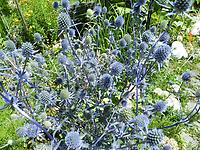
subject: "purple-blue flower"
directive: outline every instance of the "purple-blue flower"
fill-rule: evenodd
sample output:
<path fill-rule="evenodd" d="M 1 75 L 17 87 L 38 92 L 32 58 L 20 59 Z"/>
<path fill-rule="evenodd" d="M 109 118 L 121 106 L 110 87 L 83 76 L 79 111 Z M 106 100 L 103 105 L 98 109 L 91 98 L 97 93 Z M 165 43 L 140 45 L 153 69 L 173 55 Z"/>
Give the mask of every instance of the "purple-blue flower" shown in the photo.
<path fill-rule="evenodd" d="M 123 26 L 124 22 L 124 20 L 123 16 L 117 16 L 115 23 L 116 27 L 118 27 L 118 28 Z"/>

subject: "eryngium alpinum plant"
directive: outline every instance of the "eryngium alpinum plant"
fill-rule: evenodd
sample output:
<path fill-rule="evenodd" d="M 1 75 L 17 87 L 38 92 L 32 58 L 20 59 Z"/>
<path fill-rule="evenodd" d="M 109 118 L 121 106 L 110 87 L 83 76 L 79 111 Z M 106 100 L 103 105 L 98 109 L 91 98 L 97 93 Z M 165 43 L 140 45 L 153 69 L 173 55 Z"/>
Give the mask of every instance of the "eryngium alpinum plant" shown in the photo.
<path fill-rule="evenodd" d="M 151 77 L 169 56 L 171 52 L 171 48 L 168 42 L 170 37 L 169 32 L 170 26 L 176 15 L 184 12 L 189 9 L 190 4 L 188 1 L 178 0 L 169 7 L 174 13 L 165 29 L 158 29 L 154 26 L 148 28 L 144 23 L 144 19 L 152 14 L 142 12 L 142 8 L 148 8 L 152 6 L 152 1 L 140 0 L 133 5 L 130 14 L 130 22 L 127 22 L 121 14 L 112 20 L 106 20 L 107 24 L 105 25 L 104 20 L 108 18 L 107 9 L 99 4 L 95 6 L 93 11 L 89 10 L 87 15 L 92 21 L 88 23 L 88 28 L 84 29 L 84 33 L 81 35 L 76 26 L 77 22 L 71 18 L 68 12 L 70 8 L 68 0 L 62 0 L 61 3 L 54 2 L 53 7 L 59 12 L 58 17 L 58 28 L 61 45 L 60 50 L 56 51 L 45 50 L 45 52 L 39 49 L 42 44 L 42 36 L 38 33 L 35 34 L 35 42 L 25 41 L 20 47 L 16 47 L 15 43 L 10 39 L 5 42 L 5 47 L 0 51 L 1 71 L 0 94 L 5 103 L 2 109 L 10 106 L 16 110 L 19 114 L 27 119 L 26 123 L 16 131 L 18 135 L 34 141 L 33 146 L 37 148 L 42 147 L 55 150 L 72 149 L 146 149 L 144 148 L 158 149 L 164 135 L 162 129 L 173 127 L 186 122 L 199 110 L 198 105 L 199 99 L 193 110 L 179 121 L 173 124 L 160 127 L 149 128 L 153 118 L 159 113 L 163 113 L 167 110 L 167 106 L 165 102 L 160 100 L 154 103 L 149 103 L 147 97 L 148 81 Z M 129 33 L 124 33 L 125 23 L 129 25 Z M 147 23 L 150 23 L 152 17 L 148 17 Z"/>

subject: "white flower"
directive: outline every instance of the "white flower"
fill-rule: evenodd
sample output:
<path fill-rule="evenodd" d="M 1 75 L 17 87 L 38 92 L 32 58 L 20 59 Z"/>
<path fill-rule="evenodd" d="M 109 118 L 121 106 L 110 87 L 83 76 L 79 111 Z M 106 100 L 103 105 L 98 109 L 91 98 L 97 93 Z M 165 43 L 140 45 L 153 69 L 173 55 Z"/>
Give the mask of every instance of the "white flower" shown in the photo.
<path fill-rule="evenodd" d="M 172 148 L 172 150 L 179 150 L 178 144 L 176 140 L 172 138 L 169 138 L 165 136 L 163 139 L 162 143 L 161 143 L 163 146 L 167 144 L 170 144 Z"/>
<path fill-rule="evenodd" d="M 192 35 L 199 35 L 200 33 L 200 20 L 198 20 L 193 26 L 191 30 Z"/>
<path fill-rule="evenodd" d="M 181 109 L 181 105 L 179 101 L 178 101 L 174 95 L 172 95 L 168 97 L 166 101 L 167 101 L 167 106 L 169 106 L 173 107 L 174 110 L 180 110 Z"/>
<path fill-rule="evenodd" d="M 155 88 L 153 92 L 159 95 L 162 93 L 162 89 L 158 88 L 156 88 L 156 90 Z"/>
<path fill-rule="evenodd" d="M 56 43 L 58 44 L 53 45 L 53 49 L 57 49 L 61 47 L 61 44 L 60 43 Z"/>
<path fill-rule="evenodd" d="M 180 87 L 179 85 L 175 84 L 172 85 L 173 90 L 177 93 L 179 91 Z"/>
<path fill-rule="evenodd" d="M 11 120 L 17 120 L 20 116 L 18 114 L 14 114 L 14 113 L 10 115 Z"/>
<path fill-rule="evenodd" d="M 157 94 L 159 96 L 168 97 L 169 96 L 169 92 L 167 91 L 163 91 L 162 89 L 158 88 L 156 88 L 156 90 L 155 88 L 153 92 Z"/>
<path fill-rule="evenodd" d="M 197 148 L 199 143 L 198 142 L 197 140 L 199 140 L 194 138 L 184 130 L 183 129 L 180 135 L 183 141 L 186 141 L 184 143 L 184 147 L 188 147 L 188 146 L 192 149 L 193 149 Z"/>
<path fill-rule="evenodd" d="M 181 59 L 182 57 L 187 58 L 188 56 L 188 54 L 182 43 L 178 41 L 174 41 L 172 44 L 172 56 L 176 57 L 177 59 Z"/>

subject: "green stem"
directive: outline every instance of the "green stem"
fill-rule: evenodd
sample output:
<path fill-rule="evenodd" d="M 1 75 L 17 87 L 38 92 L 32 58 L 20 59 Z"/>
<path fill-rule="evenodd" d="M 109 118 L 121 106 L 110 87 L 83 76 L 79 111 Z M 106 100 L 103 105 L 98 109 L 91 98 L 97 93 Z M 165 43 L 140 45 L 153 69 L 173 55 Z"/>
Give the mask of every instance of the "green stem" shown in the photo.
<path fill-rule="evenodd" d="M 0 16 L 3 23 L 3 25 L 8 35 L 10 36 L 9 32 L 9 28 L 8 23 L 7 23 L 1 10 L 0 11 Z"/>
<path fill-rule="evenodd" d="M 27 29 L 27 24 L 26 23 L 23 15 L 19 5 L 18 0 L 14 0 L 17 6 L 17 9 L 19 13 L 23 23 L 25 30 L 26 34 L 28 30 Z"/>

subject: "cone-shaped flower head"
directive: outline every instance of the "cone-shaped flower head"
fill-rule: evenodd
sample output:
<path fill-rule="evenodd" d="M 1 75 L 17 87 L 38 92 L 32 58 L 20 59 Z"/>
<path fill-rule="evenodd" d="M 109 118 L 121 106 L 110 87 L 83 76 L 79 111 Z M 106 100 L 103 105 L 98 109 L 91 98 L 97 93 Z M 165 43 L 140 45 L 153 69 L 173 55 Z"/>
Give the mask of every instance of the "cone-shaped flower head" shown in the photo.
<path fill-rule="evenodd" d="M 169 45 L 165 44 L 160 44 L 162 45 L 159 45 L 156 49 L 154 56 L 155 59 L 160 63 L 161 63 L 168 58 L 168 57 L 171 52 L 171 47 Z"/>
<path fill-rule="evenodd" d="M 185 12 L 192 6 L 193 0 L 176 0 L 174 3 L 174 7 L 177 13 L 181 13 Z"/>
<path fill-rule="evenodd" d="M 122 73 L 123 68 L 123 64 L 119 62 L 115 62 L 113 63 L 112 63 L 110 67 L 111 69 L 111 74 L 114 75 L 118 75 Z"/>
<path fill-rule="evenodd" d="M 25 57 L 30 57 L 32 55 L 33 51 L 33 45 L 29 42 L 25 42 L 24 44 L 23 42 L 21 49 L 22 47 L 22 55 Z"/>
<path fill-rule="evenodd" d="M 117 16 L 115 23 L 116 27 L 122 27 L 124 23 L 124 19 L 123 16 Z"/>
<path fill-rule="evenodd" d="M 68 28 L 70 25 L 71 27 L 71 20 L 69 15 L 63 12 L 62 12 L 60 13 L 59 14 L 57 19 L 58 21 L 58 26 L 59 30 L 64 30 Z"/>
<path fill-rule="evenodd" d="M 105 88 L 106 89 L 110 88 L 113 82 L 113 79 L 111 75 L 109 74 L 103 74 L 100 78 L 100 84 L 101 88 Z"/>
<path fill-rule="evenodd" d="M 152 129 L 154 130 L 150 130 L 147 135 L 146 142 L 148 144 L 150 145 L 148 146 L 157 146 L 159 143 L 160 145 L 160 143 L 162 140 L 164 135 L 163 134 L 162 130 L 156 129 Z"/>

